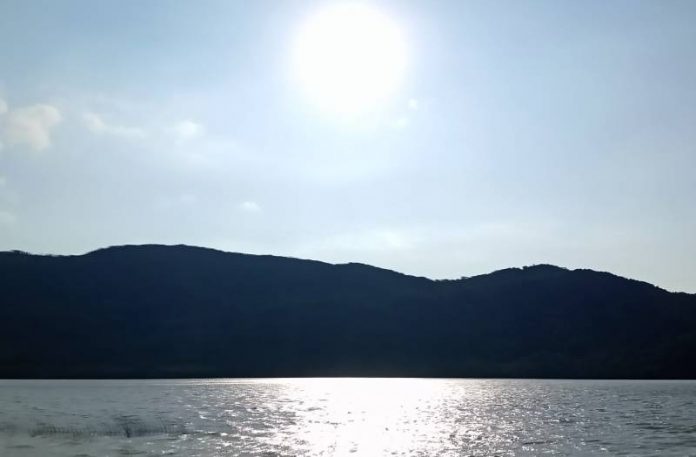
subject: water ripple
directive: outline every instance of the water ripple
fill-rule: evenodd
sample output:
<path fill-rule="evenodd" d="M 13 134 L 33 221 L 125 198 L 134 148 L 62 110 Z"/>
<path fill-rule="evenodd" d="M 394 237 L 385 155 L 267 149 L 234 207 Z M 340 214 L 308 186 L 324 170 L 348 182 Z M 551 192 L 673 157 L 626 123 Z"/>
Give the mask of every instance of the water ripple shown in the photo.
<path fill-rule="evenodd" d="M 290 380 L 106 381 L 0 381 L 0 453 L 3 457 L 163 455 L 200 456 L 415 456 L 592 456 L 596 455 L 665 456 L 696 456 L 696 382 L 488 380 L 355 379 L 306 379 Z"/>

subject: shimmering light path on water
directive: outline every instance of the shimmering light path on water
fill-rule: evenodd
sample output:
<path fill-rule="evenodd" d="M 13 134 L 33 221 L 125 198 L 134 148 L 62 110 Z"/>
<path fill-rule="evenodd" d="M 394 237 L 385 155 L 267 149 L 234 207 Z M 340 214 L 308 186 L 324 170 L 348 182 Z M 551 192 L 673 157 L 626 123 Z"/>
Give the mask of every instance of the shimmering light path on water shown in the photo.
<path fill-rule="evenodd" d="M 564 455 L 696 456 L 696 382 L 657 381 L 436 380 L 414 379 L 294 379 L 282 380 L 105 381 L 0 381 L 0 455 L 8 457 L 162 455 L 199 456 L 370 456 L 393 455 L 418 456 L 513 456 Z"/>

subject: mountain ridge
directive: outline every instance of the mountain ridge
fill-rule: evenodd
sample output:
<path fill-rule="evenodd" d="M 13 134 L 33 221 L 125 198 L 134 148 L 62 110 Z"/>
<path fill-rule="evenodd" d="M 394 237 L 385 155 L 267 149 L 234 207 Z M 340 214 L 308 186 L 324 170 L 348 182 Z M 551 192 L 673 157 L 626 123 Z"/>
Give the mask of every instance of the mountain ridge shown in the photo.
<path fill-rule="evenodd" d="M 37 257 L 64 258 L 92 256 L 126 249 L 139 248 L 178 248 L 207 251 L 219 254 L 293 260 L 312 262 L 338 267 L 343 266 L 361 266 L 414 278 L 425 279 L 436 282 L 461 281 L 512 271 L 521 272 L 528 270 L 549 269 L 568 272 L 587 272 L 604 275 L 609 275 L 615 278 L 645 284 L 669 293 L 696 296 L 696 294 L 683 291 L 672 291 L 643 280 L 631 278 L 606 271 L 589 268 L 572 268 L 546 263 L 531 264 L 517 267 L 508 267 L 484 273 L 456 278 L 447 278 L 435 279 L 425 276 L 406 273 L 361 262 L 347 262 L 337 263 L 300 257 L 285 256 L 269 254 L 255 254 L 232 251 L 227 251 L 215 248 L 182 244 L 158 244 L 148 243 L 146 244 L 134 244 L 114 245 L 96 249 L 80 254 L 63 254 L 35 253 L 19 250 L 0 251 L 0 256 L 6 254 L 18 254 Z"/>
<path fill-rule="evenodd" d="M 511 268 L 458 280 L 432 280 L 357 263 L 339 264 L 276 256 L 244 254 L 180 245 L 130 245 L 103 249 L 76 256 L 56 256 L 9 252 L 0 255 L 0 378 L 52 378 L 368 376 L 608 378 L 696 378 L 696 295 L 668 292 L 650 284 L 602 272 L 545 265 Z"/>

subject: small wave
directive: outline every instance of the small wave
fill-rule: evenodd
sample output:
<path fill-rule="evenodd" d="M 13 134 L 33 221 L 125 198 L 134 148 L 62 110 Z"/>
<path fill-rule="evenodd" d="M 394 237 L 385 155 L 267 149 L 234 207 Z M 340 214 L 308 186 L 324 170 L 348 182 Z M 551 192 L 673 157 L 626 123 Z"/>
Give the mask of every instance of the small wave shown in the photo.
<path fill-rule="evenodd" d="M 35 447 L 29 444 L 12 444 L 14 445 L 10 445 L 6 446 L 6 448 L 11 449 L 21 450 L 32 449 Z"/>
<path fill-rule="evenodd" d="M 159 435 L 181 436 L 189 433 L 184 424 L 178 422 L 162 420 L 148 422 L 133 416 L 116 416 L 111 424 L 89 425 L 62 425 L 42 423 L 34 426 L 25 427 L 5 424 L 0 425 L 0 433 L 13 435 L 20 434 L 26 434 L 32 437 L 59 436 L 63 435 L 78 438 L 83 438 L 109 436 L 115 437 L 119 436 L 130 438 Z"/>

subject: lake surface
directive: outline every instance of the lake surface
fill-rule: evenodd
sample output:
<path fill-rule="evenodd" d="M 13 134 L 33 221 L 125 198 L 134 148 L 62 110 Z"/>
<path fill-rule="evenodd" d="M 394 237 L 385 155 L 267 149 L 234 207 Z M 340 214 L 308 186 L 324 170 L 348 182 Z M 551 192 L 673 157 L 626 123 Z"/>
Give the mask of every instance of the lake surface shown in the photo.
<path fill-rule="evenodd" d="M 371 379 L 293 379 L 289 380 L 67 381 L 0 381 L 0 455 L 8 457 L 39 456 L 255 456 L 516 456 L 565 455 L 696 456 L 696 381 L 592 381 Z"/>

